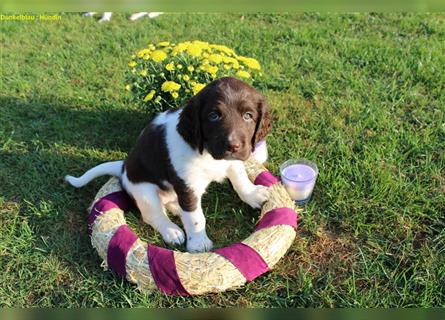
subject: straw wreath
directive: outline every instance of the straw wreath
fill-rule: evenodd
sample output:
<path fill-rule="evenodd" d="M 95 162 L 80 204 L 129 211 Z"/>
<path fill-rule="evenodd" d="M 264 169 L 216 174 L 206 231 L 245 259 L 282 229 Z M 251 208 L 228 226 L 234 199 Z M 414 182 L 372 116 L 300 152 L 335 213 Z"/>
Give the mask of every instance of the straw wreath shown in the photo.
<path fill-rule="evenodd" d="M 259 220 L 253 233 L 243 241 L 226 247 L 203 253 L 188 253 L 170 250 L 145 243 L 125 224 L 124 211 L 130 206 L 131 201 L 121 187 L 117 178 L 111 178 L 98 192 L 93 202 L 88 220 L 92 244 L 104 261 L 103 265 L 135 284 L 142 290 L 152 290 L 157 288 L 166 294 L 175 295 L 197 295 L 212 292 L 219 292 L 240 287 L 247 281 L 251 281 L 272 268 L 286 252 L 295 238 L 297 217 L 294 204 L 282 184 L 264 167 L 253 159 L 249 159 L 244 163 L 249 177 L 254 183 L 266 186 L 271 189 L 271 197 L 262 207 Z"/>

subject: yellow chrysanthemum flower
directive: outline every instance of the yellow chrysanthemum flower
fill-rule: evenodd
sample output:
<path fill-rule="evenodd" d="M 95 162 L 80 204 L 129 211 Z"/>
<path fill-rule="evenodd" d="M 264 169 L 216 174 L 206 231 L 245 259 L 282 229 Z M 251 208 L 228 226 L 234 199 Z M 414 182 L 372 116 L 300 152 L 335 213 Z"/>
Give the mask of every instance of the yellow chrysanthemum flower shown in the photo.
<path fill-rule="evenodd" d="M 128 91 L 132 90 L 131 89 L 131 85 L 129 84 L 128 84 L 125 86 L 125 90 Z"/>
<path fill-rule="evenodd" d="M 155 50 L 156 48 L 153 44 L 149 44 L 148 47 L 150 50 Z"/>
<path fill-rule="evenodd" d="M 234 51 L 226 46 L 222 45 L 210 45 L 210 48 L 218 50 L 228 55 L 234 55 Z"/>
<path fill-rule="evenodd" d="M 173 81 L 166 81 L 162 84 L 161 89 L 164 92 L 173 92 L 179 90 L 181 87 L 181 85 Z"/>
<path fill-rule="evenodd" d="M 231 64 L 234 69 L 239 69 L 239 63 L 237 59 L 230 57 L 223 57 L 223 62 L 226 64 Z"/>
<path fill-rule="evenodd" d="M 217 70 L 218 72 L 218 67 L 209 65 L 204 65 L 206 66 L 202 66 L 202 69 L 207 72 L 211 74 L 216 74 Z"/>
<path fill-rule="evenodd" d="M 212 54 L 208 57 L 209 61 L 216 63 L 217 64 L 218 64 L 222 62 L 223 58 L 221 55 L 217 54 Z"/>
<path fill-rule="evenodd" d="M 128 64 L 129 67 L 135 67 L 137 64 L 137 62 L 135 61 L 130 61 Z"/>
<path fill-rule="evenodd" d="M 140 75 L 142 76 L 146 76 L 147 75 L 147 71 L 148 70 L 144 69 L 140 71 Z"/>
<path fill-rule="evenodd" d="M 145 97 L 143 100 L 144 102 L 148 102 L 148 101 L 152 100 L 156 92 L 155 90 L 151 90 Z"/>
<path fill-rule="evenodd" d="M 146 55 L 148 54 L 148 56 L 151 52 L 151 50 L 149 49 L 143 49 L 139 51 L 138 51 L 137 55 L 140 59 L 141 58 Z"/>
<path fill-rule="evenodd" d="M 239 56 L 238 55 L 238 60 L 245 64 L 248 67 L 252 69 L 259 70 L 261 69 L 261 67 L 259 63 L 256 59 L 247 57 Z"/>
<path fill-rule="evenodd" d="M 179 69 L 182 69 L 183 66 L 181 64 L 177 64 L 177 66 L 175 66 Z"/>
<path fill-rule="evenodd" d="M 167 55 L 164 51 L 160 50 L 155 50 L 155 51 L 151 53 L 151 59 L 155 61 L 156 62 L 160 62 L 166 59 Z"/>
<path fill-rule="evenodd" d="M 174 56 L 186 50 L 189 44 L 189 42 L 182 42 L 184 43 L 179 43 L 173 48 L 172 53 Z"/>
<path fill-rule="evenodd" d="M 166 47 L 170 45 L 170 42 L 164 41 L 163 42 L 159 42 L 158 45 L 161 47 Z"/>
<path fill-rule="evenodd" d="M 205 86 L 204 84 L 200 83 L 196 83 L 196 84 L 192 86 L 193 94 L 195 95 L 202 90 Z"/>
<path fill-rule="evenodd" d="M 208 68 L 210 73 L 212 74 L 216 74 L 219 69 L 219 68 L 215 66 L 211 66 Z"/>
<path fill-rule="evenodd" d="M 250 78 L 250 74 L 246 71 L 242 70 L 240 70 L 235 74 L 239 77 L 244 78 Z"/>
<path fill-rule="evenodd" d="M 194 67 L 191 65 L 190 64 L 187 68 L 187 69 L 189 72 L 193 72 L 194 71 Z"/>
<path fill-rule="evenodd" d="M 190 79 L 191 78 L 187 75 L 184 75 L 182 78 L 184 79 L 182 80 L 189 81 Z"/>
<path fill-rule="evenodd" d="M 201 47 L 200 47 L 196 45 L 189 45 L 187 48 L 187 53 L 192 56 L 194 57 L 198 57 L 201 56 L 202 51 Z"/>
<path fill-rule="evenodd" d="M 173 71 L 175 68 L 175 67 L 173 62 L 169 62 L 171 63 L 167 64 L 165 68 L 169 71 Z"/>
<path fill-rule="evenodd" d="M 177 92 L 173 92 L 172 94 L 171 92 L 171 96 L 175 99 L 177 99 L 179 95 Z"/>
<path fill-rule="evenodd" d="M 192 42 L 194 46 L 195 45 L 202 47 L 203 49 L 206 48 L 206 49 L 210 48 L 209 44 L 208 42 L 198 41 L 200 40 L 195 40 Z"/>

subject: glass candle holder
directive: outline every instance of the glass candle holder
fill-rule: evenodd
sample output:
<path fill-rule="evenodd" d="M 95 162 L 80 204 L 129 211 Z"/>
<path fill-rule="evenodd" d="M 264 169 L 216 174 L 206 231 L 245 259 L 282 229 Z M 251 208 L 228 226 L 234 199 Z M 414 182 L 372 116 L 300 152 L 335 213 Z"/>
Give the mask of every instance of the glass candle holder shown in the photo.
<path fill-rule="evenodd" d="M 290 159 L 283 163 L 280 167 L 281 180 L 290 196 L 296 203 L 296 204 L 301 206 L 307 204 L 311 197 L 316 181 L 318 174 L 318 169 L 315 163 L 304 159 Z"/>

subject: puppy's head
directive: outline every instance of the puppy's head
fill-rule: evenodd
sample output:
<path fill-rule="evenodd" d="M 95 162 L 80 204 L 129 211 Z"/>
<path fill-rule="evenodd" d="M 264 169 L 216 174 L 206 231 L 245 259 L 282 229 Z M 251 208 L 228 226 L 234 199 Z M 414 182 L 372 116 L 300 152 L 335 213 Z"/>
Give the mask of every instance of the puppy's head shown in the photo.
<path fill-rule="evenodd" d="M 205 148 L 215 159 L 240 160 L 247 160 L 253 150 L 257 142 L 265 138 L 270 129 L 271 123 L 268 108 L 264 98 L 257 90 L 245 83 L 235 78 L 226 77 L 215 80 L 204 88 L 188 102 L 181 114 L 177 129 L 184 139 L 194 148 L 198 148 L 201 154 Z"/>

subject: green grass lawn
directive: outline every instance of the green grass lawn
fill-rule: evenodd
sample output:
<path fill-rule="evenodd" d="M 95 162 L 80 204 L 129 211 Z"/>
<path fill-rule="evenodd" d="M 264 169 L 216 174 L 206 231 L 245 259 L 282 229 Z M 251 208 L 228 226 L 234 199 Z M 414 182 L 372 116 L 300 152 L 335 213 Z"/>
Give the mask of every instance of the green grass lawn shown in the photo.
<path fill-rule="evenodd" d="M 168 307 L 242 306 L 251 307 L 378 307 L 445 306 L 445 14 L 325 14 L 253 15 L 227 14 L 167 14 L 153 20 L 145 19 L 130 23 L 123 14 L 115 15 L 110 23 L 100 25 L 94 20 L 71 14 L 56 22 L 1 21 L 0 164 L 0 306 L 118 307 L 123 306 Z M 124 78 L 130 54 L 149 43 L 163 40 L 176 42 L 195 39 L 224 44 L 241 54 L 256 57 L 262 64 L 266 76 L 263 90 L 273 110 L 274 126 L 268 139 L 271 170 L 276 173 L 280 164 L 288 158 L 303 157 L 317 162 L 320 172 L 313 199 L 301 216 L 296 241 L 275 269 L 238 290 L 198 297 L 167 297 L 158 292 L 142 293 L 135 286 L 100 268 L 101 262 L 87 235 L 86 208 L 107 177 L 98 179 L 78 191 L 63 182 L 64 174 L 79 174 L 100 162 L 124 158 L 147 120 L 144 111 L 127 102 Z M 257 212 L 242 203 L 226 183 L 211 185 L 203 201 L 210 236 L 218 247 L 244 239 L 252 232 Z M 163 245 L 161 237 L 149 227 L 140 223 L 138 213 L 129 213 L 129 223 L 145 241 Z"/>

